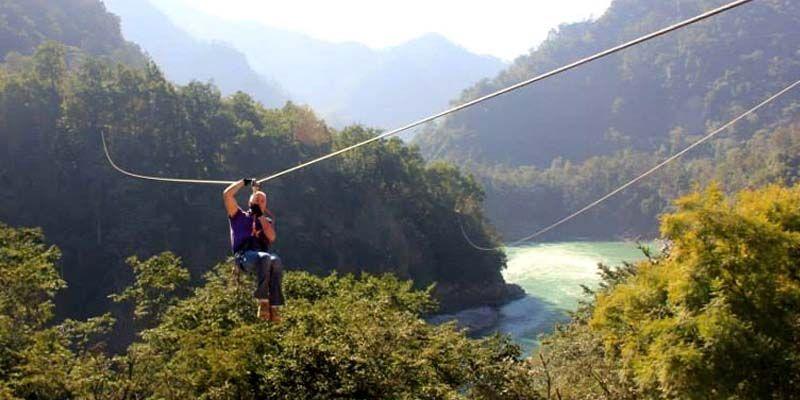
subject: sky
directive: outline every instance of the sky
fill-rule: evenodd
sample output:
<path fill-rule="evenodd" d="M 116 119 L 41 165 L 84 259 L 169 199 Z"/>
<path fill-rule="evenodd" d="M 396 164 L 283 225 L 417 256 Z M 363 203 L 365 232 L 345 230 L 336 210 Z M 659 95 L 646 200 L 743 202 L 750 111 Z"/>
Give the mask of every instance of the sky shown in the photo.
<path fill-rule="evenodd" d="M 562 23 L 580 21 L 601 16 L 612 0 L 410 0 L 396 1 L 374 0 L 280 0 L 181 0 L 187 5 L 200 11 L 228 19 L 257 21 L 270 26 L 304 33 L 315 38 L 334 42 L 355 41 L 376 49 L 396 45 L 430 32 L 438 33 L 474 53 L 492 55 L 507 61 L 526 53 L 545 39 L 549 31 Z M 163 0 L 152 0 L 156 4 Z"/>

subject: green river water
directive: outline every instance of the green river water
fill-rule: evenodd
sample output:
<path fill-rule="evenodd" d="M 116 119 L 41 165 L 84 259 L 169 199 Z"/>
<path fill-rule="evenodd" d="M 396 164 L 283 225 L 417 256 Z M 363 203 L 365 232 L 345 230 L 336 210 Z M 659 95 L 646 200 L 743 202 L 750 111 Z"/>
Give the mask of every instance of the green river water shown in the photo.
<path fill-rule="evenodd" d="M 628 242 L 565 242 L 561 243 L 549 243 L 507 248 L 508 266 L 503 274 L 507 282 L 518 284 L 526 291 L 526 297 L 503 306 L 498 311 L 496 322 L 490 327 L 475 333 L 482 336 L 497 331 L 508 334 L 528 352 L 538 345 L 538 335 L 552 331 L 556 323 L 566 321 L 570 310 L 575 310 L 583 294 L 581 286 L 596 287 L 599 281 L 597 264 L 618 265 L 624 261 L 634 261 L 644 257 L 636 243 Z"/>

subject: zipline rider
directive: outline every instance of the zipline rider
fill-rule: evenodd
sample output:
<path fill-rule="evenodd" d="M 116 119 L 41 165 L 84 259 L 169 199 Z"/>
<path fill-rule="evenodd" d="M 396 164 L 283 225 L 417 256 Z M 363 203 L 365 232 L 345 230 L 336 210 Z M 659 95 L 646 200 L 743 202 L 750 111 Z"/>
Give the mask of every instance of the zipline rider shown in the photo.
<path fill-rule="evenodd" d="M 282 292 L 282 272 L 283 268 L 280 259 L 274 254 L 269 252 L 270 245 L 275 242 L 276 236 L 273 215 L 267 207 L 267 195 L 259 189 L 256 179 L 243 179 L 229 185 L 223 192 L 224 203 L 229 220 L 232 249 L 237 266 L 242 270 L 254 275 L 256 280 L 256 288 L 254 295 L 258 302 L 258 318 L 275 322 L 280 321 L 278 306 L 283 305 L 284 300 Z M 253 186 L 253 192 L 249 199 L 249 209 L 245 211 L 239 207 L 235 197 L 238 191 L 245 186 Z"/>

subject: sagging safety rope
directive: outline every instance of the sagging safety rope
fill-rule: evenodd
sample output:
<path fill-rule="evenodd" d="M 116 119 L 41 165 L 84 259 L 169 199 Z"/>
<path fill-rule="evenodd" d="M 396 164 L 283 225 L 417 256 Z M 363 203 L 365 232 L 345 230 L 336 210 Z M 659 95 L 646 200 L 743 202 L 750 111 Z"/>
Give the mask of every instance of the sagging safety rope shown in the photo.
<path fill-rule="evenodd" d="M 236 181 L 212 180 L 177 178 L 167 178 L 140 174 L 131 172 L 123 169 L 116 165 L 109 153 L 105 137 L 105 131 L 101 128 L 101 135 L 102 143 L 106 158 L 112 167 L 121 173 L 131 177 L 140 179 L 164 182 L 166 182 L 200 184 L 229 185 Z"/>
<path fill-rule="evenodd" d="M 704 20 L 721 13 L 725 12 L 754 1 L 755 0 L 737 0 L 712 10 L 627 42 L 612 48 L 608 49 L 561 67 L 497 91 L 438 113 L 341 149 L 257 180 L 260 185 L 264 183 L 339 155 L 429 122 L 472 106 L 554 76 L 645 42 Z M 134 173 L 121 168 L 113 162 L 106 144 L 105 131 L 101 129 L 101 136 L 106 157 L 113 168 L 119 172 L 134 178 L 165 182 L 200 184 L 228 185 L 236 181 L 174 178 L 159 177 Z"/>

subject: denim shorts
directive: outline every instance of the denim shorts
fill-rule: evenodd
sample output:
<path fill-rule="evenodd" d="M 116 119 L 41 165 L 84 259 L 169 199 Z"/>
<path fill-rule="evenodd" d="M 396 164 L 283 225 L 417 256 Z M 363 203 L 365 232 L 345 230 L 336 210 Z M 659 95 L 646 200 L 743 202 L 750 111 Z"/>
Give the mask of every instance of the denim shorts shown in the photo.
<path fill-rule="evenodd" d="M 239 268 L 255 276 L 256 282 L 256 288 L 253 294 L 257 299 L 269 299 L 270 305 L 275 306 L 283 305 L 284 301 L 282 291 L 282 275 L 283 267 L 280 258 L 273 254 L 267 252 L 257 251 L 245 251 L 235 254 L 235 260 Z"/>

